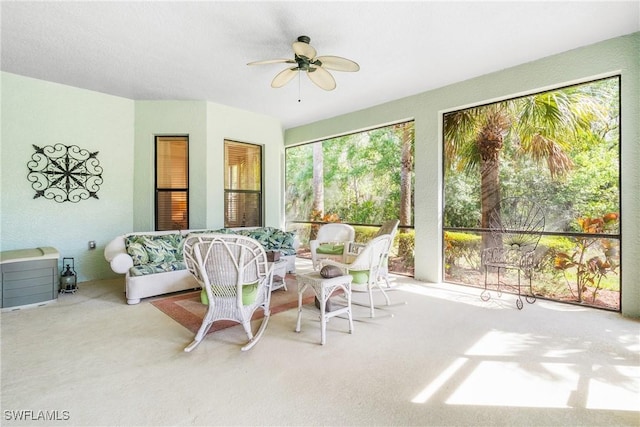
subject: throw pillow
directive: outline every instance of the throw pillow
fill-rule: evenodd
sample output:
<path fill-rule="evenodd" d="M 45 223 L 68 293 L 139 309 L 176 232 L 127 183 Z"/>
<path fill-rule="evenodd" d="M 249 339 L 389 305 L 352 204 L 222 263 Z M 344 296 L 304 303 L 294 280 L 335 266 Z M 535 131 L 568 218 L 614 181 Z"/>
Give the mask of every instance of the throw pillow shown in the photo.
<path fill-rule="evenodd" d="M 367 270 L 359 271 L 353 270 L 349 270 L 349 274 L 354 277 L 353 278 L 352 284 L 366 284 L 368 283 L 369 275 L 369 271 Z"/>
<path fill-rule="evenodd" d="M 320 244 L 317 249 L 316 252 L 320 254 L 335 255 L 342 255 L 344 250 L 344 244 L 331 244 L 328 243 L 324 244 Z"/>
<path fill-rule="evenodd" d="M 339 267 L 332 265 L 328 265 L 323 267 L 320 271 L 320 275 L 324 278 L 331 278 L 338 277 L 343 275 L 342 271 Z"/>
<path fill-rule="evenodd" d="M 166 235 L 153 236 L 153 235 L 144 236 L 143 242 L 149 258 L 149 262 L 154 263 L 158 263 L 180 261 L 183 259 L 183 252 L 184 238 L 179 234 L 170 234 Z"/>

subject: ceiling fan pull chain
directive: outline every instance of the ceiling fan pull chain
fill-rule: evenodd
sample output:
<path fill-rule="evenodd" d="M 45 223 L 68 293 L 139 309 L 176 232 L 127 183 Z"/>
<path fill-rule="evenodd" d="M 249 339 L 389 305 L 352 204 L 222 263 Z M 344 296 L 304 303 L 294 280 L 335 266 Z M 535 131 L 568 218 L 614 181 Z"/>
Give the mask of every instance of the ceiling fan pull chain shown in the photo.
<path fill-rule="evenodd" d="M 299 93 L 298 100 L 299 104 L 301 101 L 301 94 L 300 96 L 301 88 L 301 73 L 299 69 L 298 72 L 298 89 Z"/>

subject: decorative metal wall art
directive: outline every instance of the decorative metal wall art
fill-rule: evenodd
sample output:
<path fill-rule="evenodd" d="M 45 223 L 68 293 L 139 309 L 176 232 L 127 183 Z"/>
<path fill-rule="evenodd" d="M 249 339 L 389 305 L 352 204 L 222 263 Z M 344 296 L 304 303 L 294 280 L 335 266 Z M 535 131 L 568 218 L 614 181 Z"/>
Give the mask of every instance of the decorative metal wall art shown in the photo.
<path fill-rule="evenodd" d="M 26 164 L 29 170 L 28 179 L 32 184 L 32 188 L 36 191 L 34 198 L 44 197 L 48 199 L 52 199 L 59 203 L 68 201 L 75 203 L 90 198 L 98 199 L 97 193 L 103 181 L 102 174 L 103 170 L 96 157 L 98 152 L 91 152 L 74 145 L 68 146 L 59 143 L 52 146 L 40 147 L 33 145 L 36 152 L 32 155 L 32 159 Z"/>

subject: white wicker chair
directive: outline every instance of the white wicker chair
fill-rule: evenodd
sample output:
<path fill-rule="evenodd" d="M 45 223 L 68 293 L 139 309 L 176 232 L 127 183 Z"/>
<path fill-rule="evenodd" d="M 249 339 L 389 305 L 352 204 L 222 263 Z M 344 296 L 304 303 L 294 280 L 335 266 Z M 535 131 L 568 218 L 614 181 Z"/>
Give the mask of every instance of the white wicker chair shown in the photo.
<path fill-rule="evenodd" d="M 370 317 L 375 317 L 375 308 L 373 298 L 373 291 L 374 285 L 383 294 L 387 305 L 391 305 L 390 300 L 386 293 L 379 283 L 379 276 L 390 247 L 390 235 L 386 234 L 375 238 L 368 243 L 359 253 L 353 262 L 347 264 L 328 259 L 322 260 L 322 265 L 333 265 L 339 267 L 346 274 L 354 275 L 365 274 L 367 278 L 366 287 L 369 297 Z"/>
<path fill-rule="evenodd" d="M 355 229 L 350 225 L 342 223 L 329 223 L 321 226 L 317 233 L 316 239 L 310 241 L 309 243 L 313 266 L 314 270 L 318 270 L 323 259 L 331 259 L 344 262 L 347 251 L 350 243 L 354 241 L 355 237 Z"/>
<path fill-rule="evenodd" d="M 390 288 L 388 263 L 389 253 L 398 230 L 399 220 L 394 219 L 383 222 L 376 234 L 374 238 L 387 234 L 390 235 L 389 245 L 389 249 L 387 250 L 387 254 L 379 272 L 379 279 L 384 280 L 387 285 L 387 288 Z M 366 243 L 358 243 L 354 242 L 349 245 L 347 257 L 356 257 L 361 250 L 366 247 Z"/>
<path fill-rule="evenodd" d="M 249 340 L 242 350 L 248 350 L 256 344 L 265 331 L 270 315 L 270 302 L 272 274 L 263 246 L 256 240 L 245 236 L 228 234 L 192 234 L 186 238 L 184 248 L 184 259 L 188 269 L 206 292 L 208 299 L 208 309 L 193 342 L 185 348 L 186 353 L 192 350 L 203 340 L 214 321 L 221 320 L 235 321 L 242 324 Z M 264 317 L 258 330 L 254 336 L 251 327 L 251 317 L 258 308 L 263 309 Z"/>

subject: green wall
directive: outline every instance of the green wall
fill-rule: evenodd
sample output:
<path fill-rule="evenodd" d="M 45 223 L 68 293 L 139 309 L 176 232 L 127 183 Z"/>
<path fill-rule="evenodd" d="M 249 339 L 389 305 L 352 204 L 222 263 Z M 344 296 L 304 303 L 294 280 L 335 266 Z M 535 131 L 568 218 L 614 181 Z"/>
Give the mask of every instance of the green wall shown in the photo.
<path fill-rule="evenodd" d="M 206 171 L 205 156 L 207 148 L 206 102 L 198 101 L 135 101 L 135 165 L 133 230 L 126 231 L 147 231 L 155 229 L 154 215 L 155 186 L 155 136 L 168 135 L 189 135 L 189 224 L 191 228 L 206 228 L 206 196 L 207 180 L 202 179 Z"/>
<path fill-rule="evenodd" d="M 1 84 L 2 109 L 1 154 L 1 193 L 0 246 L 2 251 L 43 246 L 52 246 L 58 249 L 63 257 L 74 257 L 79 281 L 110 277 L 112 273 L 103 256 L 104 246 L 117 234 L 132 228 L 133 196 L 132 184 L 133 179 L 134 101 L 2 72 Z M 28 170 L 27 165 L 35 151 L 32 145 L 49 146 L 58 143 L 77 146 L 92 152 L 99 151 L 97 157 L 103 169 L 104 182 L 97 194 L 99 199 L 82 200 L 77 203 L 66 202 L 60 203 L 42 197 L 34 199 L 35 192 L 27 178 Z M 87 245 L 90 240 L 96 240 L 97 248 L 91 251 Z"/>
<path fill-rule="evenodd" d="M 415 189 L 415 227 L 416 235 L 415 258 L 415 275 L 417 279 L 429 282 L 442 282 L 441 208 L 442 204 L 442 158 L 441 119 L 444 112 L 602 77 L 618 74 L 622 76 L 622 262 L 624 270 L 622 274 L 622 313 L 627 316 L 640 317 L 640 283 L 636 279 L 640 274 L 640 225 L 638 221 L 640 209 L 640 177 L 638 165 L 640 160 L 640 32 L 606 41 L 413 96 L 308 125 L 285 130 L 285 146 L 312 141 L 411 118 L 415 119 Z"/>
<path fill-rule="evenodd" d="M 104 246 L 121 233 L 154 230 L 154 135 L 190 135 L 190 228 L 218 228 L 223 226 L 223 142 L 225 138 L 264 145 L 265 225 L 284 227 L 282 190 L 284 149 L 282 128 L 278 119 L 203 101 L 135 101 L 3 72 L 1 81 L 2 119 L 0 172 L 2 179 L 0 190 L 0 251 L 43 246 L 55 246 L 63 257 L 74 257 L 79 282 L 116 277 L 103 257 Z M 99 153 L 97 157 L 103 169 L 104 182 L 98 193 L 99 199 L 60 203 L 42 198 L 32 199 L 35 193 L 27 179 L 27 164 L 34 152 L 32 144 L 43 146 L 57 144 L 74 145 Z M 87 245 L 90 240 L 96 241 L 98 247 L 91 251 Z"/>
<path fill-rule="evenodd" d="M 189 135 L 189 185 L 190 229 L 224 227 L 224 139 L 263 145 L 264 180 L 265 226 L 284 227 L 283 218 L 282 177 L 284 149 L 283 144 L 283 132 L 280 122 L 274 118 L 218 104 L 201 101 L 136 101 L 135 149 L 134 226 L 135 231 L 154 230 L 154 136 L 159 135 Z"/>
<path fill-rule="evenodd" d="M 218 104 L 207 103 L 207 182 L 212 183 L 207 190 L 207 226 L 220 227 L 224 226 L 224 193 L 223 188 L 224 140 L 228 139 L 240 142 L 263 145 L 263 177 L 264 225 L 280 228 L 284 228 L 284 146 L 283 142 L 284 134 L 280 121 L 272 117 L 254 113 Z"/>

